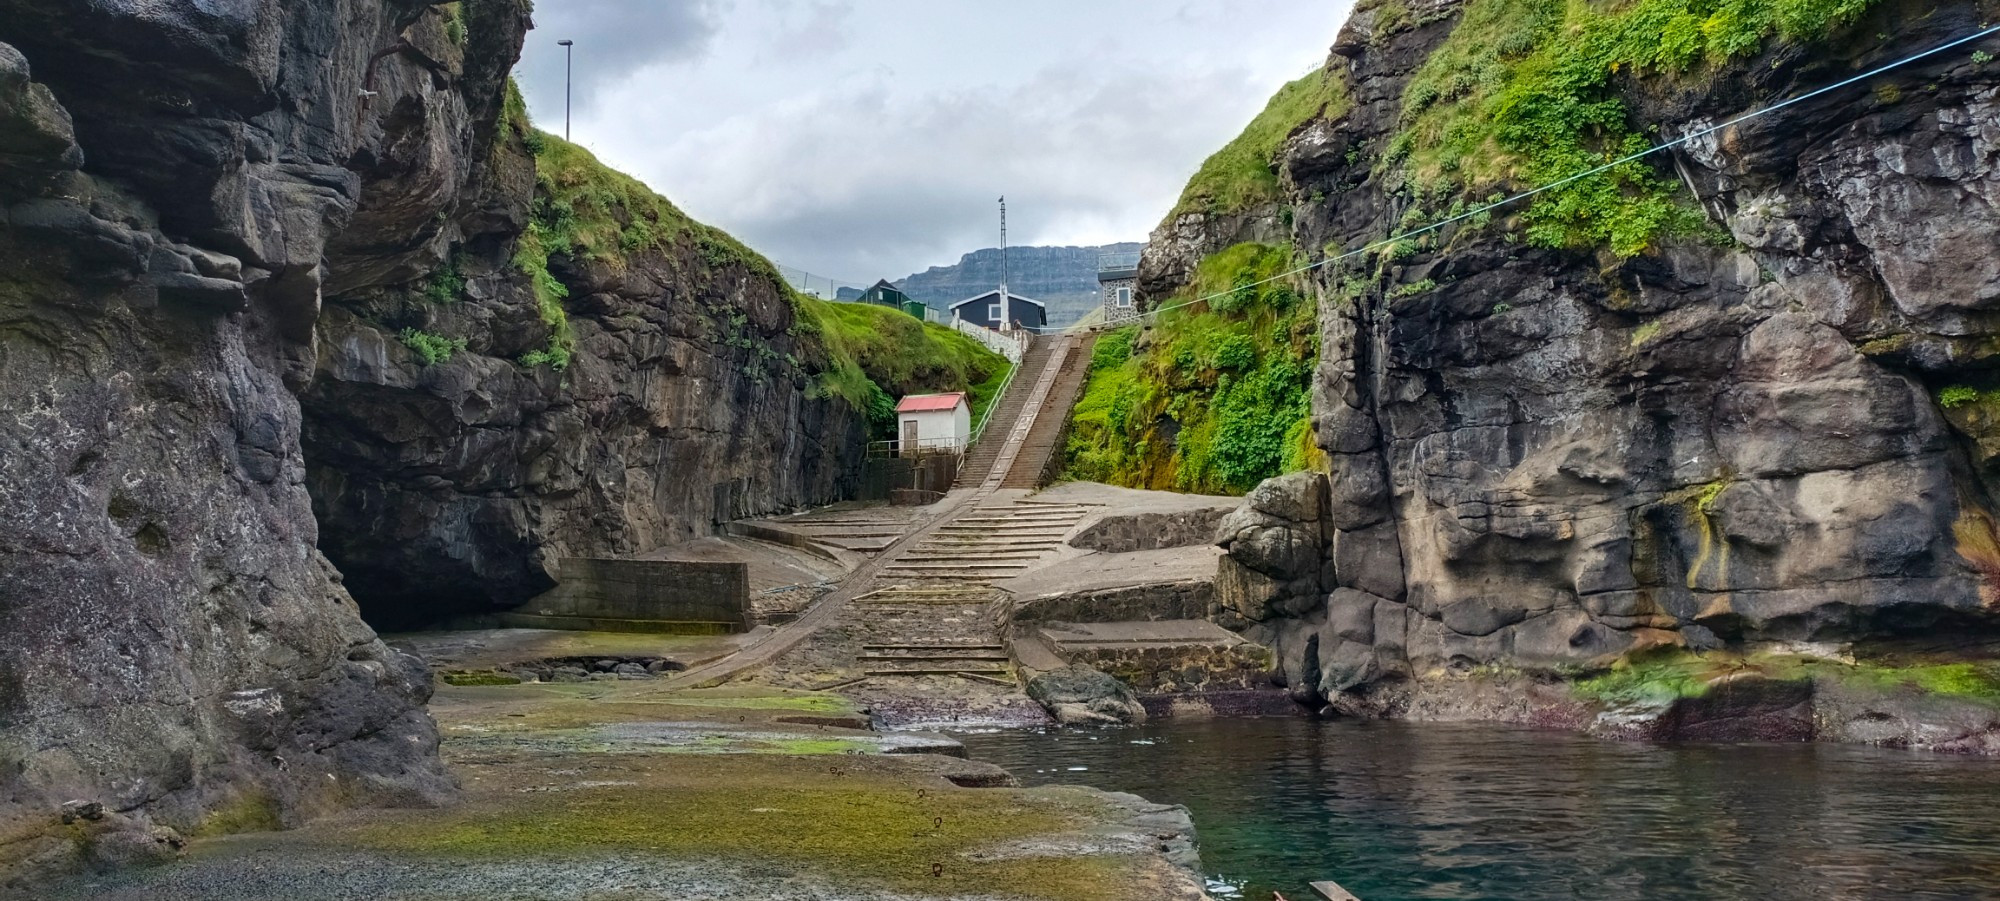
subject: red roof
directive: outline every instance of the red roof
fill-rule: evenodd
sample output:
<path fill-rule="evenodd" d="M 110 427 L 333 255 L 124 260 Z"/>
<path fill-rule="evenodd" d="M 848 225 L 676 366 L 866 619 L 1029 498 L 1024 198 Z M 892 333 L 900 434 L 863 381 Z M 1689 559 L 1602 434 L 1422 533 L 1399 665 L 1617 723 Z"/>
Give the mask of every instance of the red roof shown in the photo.
<path fill-rule="evenodd" d="M 906 396 L 898 403 L 897 413 L 949 411 L 964 403 L 966 395 L 962 393 L 956 393 Z"/>

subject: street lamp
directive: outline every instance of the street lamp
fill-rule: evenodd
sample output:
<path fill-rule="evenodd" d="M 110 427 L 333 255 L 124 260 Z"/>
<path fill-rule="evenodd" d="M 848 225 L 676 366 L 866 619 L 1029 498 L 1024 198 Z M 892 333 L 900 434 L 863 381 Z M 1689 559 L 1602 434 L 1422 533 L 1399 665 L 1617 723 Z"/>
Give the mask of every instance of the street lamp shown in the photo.
<path fill-rule="evenodd" d="M 564 138 L 567 142 L 571 137 L 571 78 L 573 70 L 573 54 L 574 40 L 565 39 L 558 41 L 559 45 L 565 48 L 566 60 L 565 83 L 565 129 Z"/>

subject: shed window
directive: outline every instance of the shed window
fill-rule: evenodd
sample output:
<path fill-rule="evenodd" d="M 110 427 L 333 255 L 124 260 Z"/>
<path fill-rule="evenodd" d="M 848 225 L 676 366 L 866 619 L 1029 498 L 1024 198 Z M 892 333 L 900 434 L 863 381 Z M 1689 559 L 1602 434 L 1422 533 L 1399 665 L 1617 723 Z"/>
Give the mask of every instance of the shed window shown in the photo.
<path fill-rule="evenodd" d="M 1116 306 L 1122 308 L 1127 308 L 1131 306 L 1132 302 L 1132 289 L 1128 287 L 1121 287 L 1116 290 Z"/>
<path fill-rule="evenodd" d="M 1002 322 L 1002 308 L 1001 304 L 996 302 L 989 305 L 988 312 L 988 319 L 996 324 Z"/>

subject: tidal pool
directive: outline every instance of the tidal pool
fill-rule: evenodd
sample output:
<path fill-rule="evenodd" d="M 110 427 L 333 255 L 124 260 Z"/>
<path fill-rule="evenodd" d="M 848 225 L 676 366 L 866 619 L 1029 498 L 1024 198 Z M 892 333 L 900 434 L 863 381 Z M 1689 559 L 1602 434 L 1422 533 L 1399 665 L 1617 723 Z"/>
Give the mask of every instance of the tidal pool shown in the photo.
<path fill-rule="evenodd" d="M 1821 744 L 1643 744 L 1507 728 L 1272 718 L 1169 721 L 1124 729 L 991 732 L 961 735 L 973 757 L 1007 766 L 1026 784 L 1079 783 L 1188 806 L 1199 833 L 1204 868 L 1216 898 L 1269 901 L 1275 889 L 1293 901 L 1317 899 L 1307 882 L 1333 878 L 1363 901 L 1589 899 L 1597 901 L 1684 899 L 2000 899 L 2000 761 Z"/>

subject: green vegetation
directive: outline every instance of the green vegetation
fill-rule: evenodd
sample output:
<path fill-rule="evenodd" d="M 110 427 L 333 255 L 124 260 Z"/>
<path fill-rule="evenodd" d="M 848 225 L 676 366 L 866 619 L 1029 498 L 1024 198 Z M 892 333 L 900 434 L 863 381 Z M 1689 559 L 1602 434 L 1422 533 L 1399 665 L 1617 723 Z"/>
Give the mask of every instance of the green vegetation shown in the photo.
<path fill-rule="evenodd" d="M 427 366 L 433 366 L 449 361 L 456 353 L 465 349 L 468 342 L 462 338 L 450 338 L 406 327 L 399 334 L 400 341 L 419 356 Z"/>
<path fill-rule="evenodd" d="M 1697 698 L 1707 694 L 1718 664 L 1678 650 L 1671 650 L 1619 660 L 1608 672 L 1576 681 L 1572 687 L 1577 695 L 1612 706 L 1660 706 L 1685 698 Z"/>
<path fill-rule="evenodd" d="M 468 44 L 469 34 L 462 1 L 437 5 L 437 9 L 443 18 L 446 36 L 454 44 L 462 48 Z"/>
<path fill-rule="evenodd" d="M 832 365 L 821 381 L 823 392 L 843 397 L 867 415 L 876 438 L 893 438 L 895 396 L 946 391 L 966 391 L 974 423 L 994 400 L 1010 369 L 1007 361 L 974 340 L 946 326 L 923 322 L 897 309 L 870 304 L 834 303 L 804 297 L 800 302 L 802 318 L 813 324 L 825 344 Z"/>
<path fill-rule="evenodd" d="M 1660 706 L 1685 698 L 1699 698 L 1729 678 L 1748 676 L 1781 681 L 1826 680 L 1876 692 L 1909 692 L 2000 706 L 2000 661 L 1962 661 L 1884 658 L 1847 661 L 1780 653 L 1694 653 L 1680 648 L 1662 648 L 1619 660 L 1606 671 L 1571 683 L 1575 695 L 1611 706 Z"/>
<path fill-rule="evenodd" d="M 424 290 L 425 297 L 433 303 L 448 303 L 457 301 L 462 297 L 466 286 L 466 279 L 460 271 L 458 259 L 455 255 L 446 261 L 445 265 L 433 273 Z"/>
<path fill-rule="evenodd" d="M 1207 493 L 1243 493 L 1265 478 L 1309 467 L 1316 452 L 1311 441 L 1309 394 L 1317 353 L 1316 308 L 1284 279 L 1261 283 L 1293 266 L 1291 247 L 1248 243 L 1217 253 L 1201 263 L 1191 284 L 1163 307 L 1197 297 L 1219 295 L 1213 300 L 1161 313 L 1143 332 L 1136 325 L 1104 334 L 1093 352 L 1088 382 L 1073 412 L 1066 477 L 1137 487 Z"/>
<path fill-rule="evenodd" d="M 193 833 L 193 837 L 204 838 L 253 832 L 275 831 L 284 828 L 280 807 L 274 798 L 261 792 L 248 791 L 238 794 L 230 800 L 209 810 Z"/>
<path fill-rule="evenodd" d="M 1885 663 L 1863 662 L 1840 672 L 1846 682 L 1885 691 L 1902 690 L 2000 705 L 2000 662 L 1976 662 L 1889 664 Z"/>
<path fill-rule="evenodd" d="M 1189 182 L 1168 220 L 1188 212 L 1230 213 L 1245 210 L 1257 204 L 1280 200 L 1280 189 L 1273 162 L 1289 136 L 1301 126 L 1317 118 L 1333 118 L 1345 113 L 1348 103 L 1344 80 L 1335 72 L 1320 69 L 1284 86 L 1237 138 L 1207 159 Z"/>
<path fill-rule="evenodd" d="M 552 259 L 623 269 L 636 253 L 661 253 L 669 266 L 740 267 L 753 279 L 763 279 L 792 302 L 796 319 L 793 333 L 802 344 L 797 355 L 784 354 L 750 332 L 747 314 L 738 311 L 721 323 L 725 344 L 746 353 L 745 375 L 758 382 L 785 369 L 806 368 L 818 372 L 818 396 L 839 396 L 866 414 L 880 437 L 891 437 L 895 395 L 968 390 L 975 417 L 992 400 L 1006 374 L 1006 361 L 967 337 L 940 325 L 926 324 L 896 309 L 857 304 L 830 304 L 795 294 L 770 262 L 724 232 L 695 221 L 643 183 L 604 165 L 584 148 L 530 127 L 519 91 L 511 83 L 501 113 L 502 126 L 514 130 L 536 157 L 537 190 L 527 229 L 518 242 L 512 264 L 530 280 L 540 313 L 551 334 L 547 345 L 520 358 L 523 366 L 565 370 L 572 360 L 576 338 L 565 309 L 570 289 L 551 269 Z M 436 276 L 431 287 L 439 294 L 463 288 L 454 268 Z"/>
<path fill-rule="evenodd" d="M 1994 59 L 1994 55 L 1984 50 L 1976 50 L 1971 55 L 1970 59 L 1976 65 L 1984 66 Z"/>
<path fill-rule="evenodd" d="M 546 133 L 529 129 L 522 133 L 537 157 L 537 190 L 528 229 L 519 240 L 513 264 L 531 279 L 542 318 L 552 331 L 548 347 L 522 357 L 523 365 L 566 369 L 576 342 L 563 306 L 569 289 L 549 271 L 549 259 L 558 256 L 622 268 L 636 252 L 665 250 L 678 240 L 692 240 L 700 261 L 711 266 L 740 265 L 778 285 L 785 284 L 773 265 L 726 233 L 694 221 L 640 181 L 604 165 L 585 149 Z M 503 107 L 503 120 L 523 122 L 526 112 L 512 88 Z"/>
<path fill-rule="evenodd" d="M 1818 40 L 1856 19 L 1873 0 L 1501 0 L 1475 0 L 1465 8 L 1462 22 L 1414 75 L 1404 95 L 1404 130 L 1392 141 L 1387 165 L 1403 167 L 1406 187 L 1420 196 L 1450 192 L 1469 197 L 1499 184 L 1547 184 L 1645 149 L 1658 138 L 1635 130 L 1618 87 L 1630 78 L 1656 76 L 1699 82 L 1723 63 L 1757 52 L 1771 40 Z M 1634 160 L 1542 195 L 1525 214 L 1528 240 L 1543 247 L 1608 247 L 1621 257 L 1638 254 L 1663 235 L 1693 233 L 1706 227 L 1703 214 L 1680 198 L 1681 184 L 1645 160 Z"/>
<path fill-rule="evenodd" d="M 840 880 L 836 885 L 872 885 L 936 896 L 990 895 L 1001 885 L 1010 897 L 1045 899 L 1103 899 L 1130 887 L 1140 856 L 1113 853 L 1059 855 L 1004 853 L 1010 847 L 1046 841 L 1108 817 L 1104 803 L 1079 790 L 1060 788 L 1024 790 L 965 789 L 930 780 L 913 783 L 904 770 L 870 764 L 868 755 L 800 758 L 769 754 L 726 754 L 701 757 L 677 756 L 667 766 L 621 761 L 619 785 L 550 792 L 514 793 L 503 803 L 483 802 L 396 822 L 378 821 L 347 827 L 361 844 L 394 853 L 444 856 L 470 860 L 615 855 L 619 854 L 771 865 Z"/>
<path fill-rule="evenodd" d="M 1976 389 L 1966 386 L 1957 385 L 1943 388 L 1938 395 L 1938 402 L 1941 407 L 1948 410 L 1976 402 L 1980 396 L 1980 392 Z"/>

